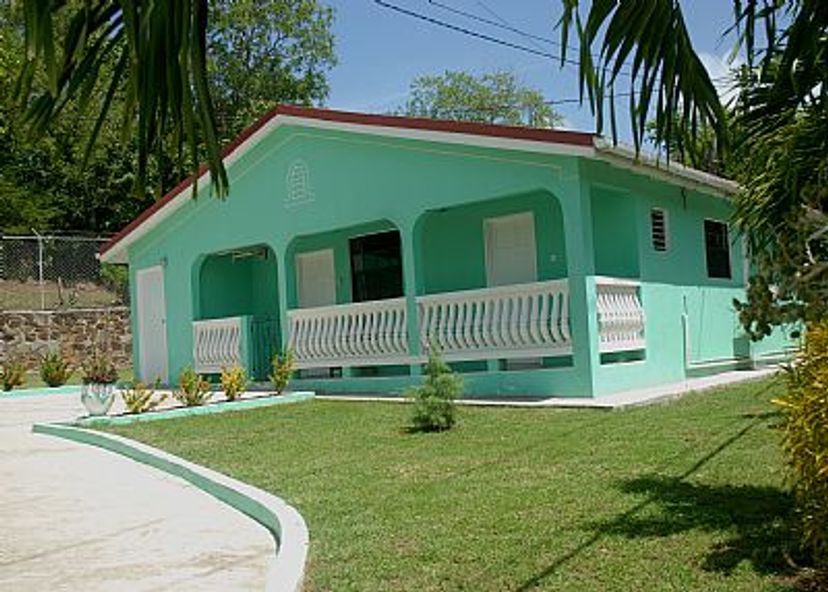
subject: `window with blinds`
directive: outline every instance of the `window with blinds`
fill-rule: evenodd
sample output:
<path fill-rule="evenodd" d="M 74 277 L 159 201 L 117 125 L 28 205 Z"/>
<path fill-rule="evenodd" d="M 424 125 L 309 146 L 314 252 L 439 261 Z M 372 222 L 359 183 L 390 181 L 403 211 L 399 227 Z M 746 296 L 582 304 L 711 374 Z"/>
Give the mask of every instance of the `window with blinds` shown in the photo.
<path fill-rule="evenodd" d="M 667 215 L 666 211 L 660 208 L 653 208 L 650 213 L 651 229 L 651 238 L 653 249 L 660 252 L 666 252 L 668 249 L 668 238 Z"/>

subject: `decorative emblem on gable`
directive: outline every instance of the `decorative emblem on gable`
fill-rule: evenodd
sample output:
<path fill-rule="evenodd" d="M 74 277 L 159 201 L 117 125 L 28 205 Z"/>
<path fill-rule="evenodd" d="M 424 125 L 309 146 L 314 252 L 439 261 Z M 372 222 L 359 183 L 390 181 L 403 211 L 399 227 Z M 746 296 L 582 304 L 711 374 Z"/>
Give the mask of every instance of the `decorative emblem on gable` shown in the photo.
<path fill-rule="evenodd" d="M 312 189 L 310 181 L 310 171 L 306 162 L 301 159 L 296 159 L 289 165 L 286 177 L 286 184 L 287 194 L 285 202 L 285 207 L 293 207 L 309 203 L 315 201 L 315 195 Z"/>

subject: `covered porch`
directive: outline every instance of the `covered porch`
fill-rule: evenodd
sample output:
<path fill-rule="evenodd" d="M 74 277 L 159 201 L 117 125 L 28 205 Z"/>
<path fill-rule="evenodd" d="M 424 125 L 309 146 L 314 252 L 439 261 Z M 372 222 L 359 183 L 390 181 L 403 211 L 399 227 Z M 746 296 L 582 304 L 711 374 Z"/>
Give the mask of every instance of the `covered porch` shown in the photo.
<path fill-rule="evenodd" d="M 589 255 L 591 274 L 570 274 L 571 268 L 581 266 L 572 256 L 573 235 L 585 228 L 581 219 L 572 224 L 557 197 L 540 190 L 425 211 L 413 220 L 380 219 L 354 226 L 296 237 L 285 247 L 282 267 L 285 271 L 269 303 L 284 302 L 285 306 L 257 316 L 270 319 L 281 338 L 269 340 L 271 350 L 283 343 L 294 350 L 299 380 L 316 382 L 322 390 L 372 390 L 364 379 L 385 379 L 383 387 L 398 391 L 420 374 L 429 349 L 435 346 L 457 371 L 467 374 L 469 382 L 499 373 L 535 385 L 527 390 L 566 391 L 556 385 L 573 383 L 572 375 L 590 373 L 577 358 L 608 364 L 643 358 L 647 350 L 640 282 L 634 277 L 637 266 L 637 252 L 618 255 L 618 248 L 637 250 L 637 242 L 620 239 L 624 246 L 607 243 Z M 229 315 L 194 322 L 194 361 L 197 369 L 211 367 L 206 357 L 240 361 L 265 358 L 245 316 Z M 620 272 L 616 278 L 594 273 L 603 268 Z M 618 260 L 636 263 L 619 269 Z M 590 318 L 575 317 L 577 309 Z M 591 233 L 595 221 L 586 222 Z"/>

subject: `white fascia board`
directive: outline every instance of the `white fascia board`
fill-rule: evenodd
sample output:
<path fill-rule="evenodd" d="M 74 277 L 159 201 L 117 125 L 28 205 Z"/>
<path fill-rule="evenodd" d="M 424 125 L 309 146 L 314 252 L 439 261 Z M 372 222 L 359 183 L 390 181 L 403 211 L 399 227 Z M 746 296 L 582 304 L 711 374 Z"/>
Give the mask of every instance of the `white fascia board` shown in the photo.
<path fill-rule="evenodd" d="M 652 156 L 642 153 L 636 155 L 635 150 L 623 145 L 614 145 L 602 138 L 597 138 L 595 142 L 595 157 L 611 164 L 638 171 L 660 179 L 685 185 L 692 189 L 700 187 L 712 191 L 718 196 L 729 199 L 740 189 L 738 183 L 718 176 L 691 168 L 675 162 L 661 162 Z"/>

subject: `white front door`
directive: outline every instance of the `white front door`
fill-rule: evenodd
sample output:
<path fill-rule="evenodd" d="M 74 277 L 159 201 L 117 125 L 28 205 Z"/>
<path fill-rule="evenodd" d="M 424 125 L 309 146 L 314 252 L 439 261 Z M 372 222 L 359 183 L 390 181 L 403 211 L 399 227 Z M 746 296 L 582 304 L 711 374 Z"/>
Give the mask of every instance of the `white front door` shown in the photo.
<path fill-rule="evenodd" d="M 137 283 L 137 318 L 139 353 L 139 363 L 140 377 L 144 382 L 151 383 L 158 379 L 163 383 L 168 383 L 168 359 L 166 325 L 166 315 L 163 268 L 159 266 L 139 270 L 136 275 Z"/>
<path fill-rule="evenodd" d="M 535 236 L 534 218 L 531 211 L 517 214 L 487 219 L 485 223 L 485 238 L 487 282 L 490 287 L 532 282 L 537 281 L 537 254 Z"/>
<path fill-rule="evenodd" d="M 297 254 L 296 256 L 297 292 L 298 306 L 304 308 L 332 305 L 336 303 L 336 281 L 334 259 L 334 251 L 330 249 L 321 250 Z"/>

